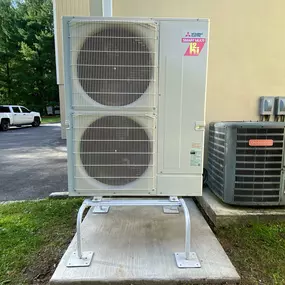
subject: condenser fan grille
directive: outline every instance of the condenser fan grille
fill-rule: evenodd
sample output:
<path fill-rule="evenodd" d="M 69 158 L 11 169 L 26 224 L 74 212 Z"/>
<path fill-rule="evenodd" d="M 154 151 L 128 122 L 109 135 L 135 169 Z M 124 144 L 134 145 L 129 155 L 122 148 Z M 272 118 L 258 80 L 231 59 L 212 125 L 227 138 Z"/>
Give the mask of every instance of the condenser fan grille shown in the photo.
<path fill-rule="evenodd" d="M 131 104 L 140 98 L 147 90 L 153 78 L 153 51 L 149 45 L 150 41 L 147 34 L 143 34 L 130 28 L 136 24 L 115 25 L 110 23 L 110 24 L 98 27 L 95 23 L 91 27 L 95 32 L 88 35 L 79 50 L 76 63 L 77 67 L 77 75 L 79 83 L 88 96 L 100 104 L 107 106 L 123 106 Z"/>
<path fill-rule="evenodd" d="M 284 127 L 282 128 L 237 128 L 236 156 L 235 184 L 234 195 L 234 201 L 241 202 L 261 202 L 263 203 L 278 202 L 280 198 L 281 175 L 283 164 Z M 273 140 L 274 143 L 272 147 L 250 147 L 247 142 L 252 139 L 259 140 Z"/>
<path fill-rule="evenodd" d="M 145 129 L 137 122 L 131 118 L 124 116 L 104 116 L 91 123 L 84 131 L 80 141 L 80 156 L 81 162 L 88 176 L 106 185 L 117 186 L 125 185 L 136 180 L 143 175 L 151 163 L 152 153 L 152 143 Z"/>

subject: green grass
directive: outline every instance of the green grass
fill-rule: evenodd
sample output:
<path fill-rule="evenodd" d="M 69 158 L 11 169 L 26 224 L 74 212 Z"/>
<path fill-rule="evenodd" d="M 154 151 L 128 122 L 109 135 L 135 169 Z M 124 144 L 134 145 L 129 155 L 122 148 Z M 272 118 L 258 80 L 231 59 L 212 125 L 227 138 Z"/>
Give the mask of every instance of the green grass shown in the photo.
<path fill-rule="evenodd" d="M 75 224 L 77 211 L 83 199 L 69 199 L 64 200 L 46 200 L 35 202 L 25 202 L 0 205 L 0 285 L 47 284 L 58 262 L 65 251 L 75 231 Z M 251 224 L 239 226 L 235 226 L 219 229 L 216 234 L 242 278 L 242 285 L 285 285 L 285 223 L 274 223 L 269 224 Z"/>
<path fill-rule="evenodd" d="M 75 228 L 76 213 L 82 201 L 81 199 L 69 199 L 65 200 L 46 200 L 35 202 L 23 202 L 0 205 L 0 285 L 9 284 L 17 285 L 28 284 L 47 284 L 54 267 L 64 252 L 74 232 Z"/>
<path fill-rule="evenodd" d="M 278 223 L 263 224 L 251 224 L 239 226 L 234 226 L 219 230 L 217 236 L 242 278 L 242 284 L 247 285 L 285 285 L 285 223 Z"/>
<path fill-rule="evenodd" d="M 60 116 L 45 116 L 47 117 L 42 117 L 42 124 L 53 123 L 60 123 Z"/>

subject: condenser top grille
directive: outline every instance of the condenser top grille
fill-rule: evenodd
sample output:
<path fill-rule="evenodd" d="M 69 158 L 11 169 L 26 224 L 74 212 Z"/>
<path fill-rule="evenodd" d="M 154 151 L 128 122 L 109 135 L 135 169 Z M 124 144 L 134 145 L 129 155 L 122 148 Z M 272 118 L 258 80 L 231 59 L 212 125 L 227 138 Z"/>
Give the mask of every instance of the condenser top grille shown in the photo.
<path fill-rule="evenodd" d="M 284 129 L 284 128 L 237 128 L 236 155 L 235 182 L 234 199 L 235 201 L 246 202 L 278 202 L 280 197 L 281 175 L 283 161 Z M 273 141 L 273 146 L 250 146 L 249 141 L 251 140 Z"/>
<path fill-rule="evenodd" d="M 148 107 L 155 94 L 155 88 L 150 88 L 156 80 L 155 72 L 156 64 L 156 52 L 157 30 L 155 25 L 145 23 L 133 22 L 95 21 L 87 23 L 74 23 L 72 27 L 73 32 L 71 38 L 72 53 L 74 53 L 73 61 L 74 71 L 74 80 L 77 80 L 85 94 L 91 99 L 104 106 L 126 106 L 136 101 L 142 96 L 149 96 L 148 101 L 144 107 Z M 74 96 L 81 96 L 80 90 L 76 89 Z"/>

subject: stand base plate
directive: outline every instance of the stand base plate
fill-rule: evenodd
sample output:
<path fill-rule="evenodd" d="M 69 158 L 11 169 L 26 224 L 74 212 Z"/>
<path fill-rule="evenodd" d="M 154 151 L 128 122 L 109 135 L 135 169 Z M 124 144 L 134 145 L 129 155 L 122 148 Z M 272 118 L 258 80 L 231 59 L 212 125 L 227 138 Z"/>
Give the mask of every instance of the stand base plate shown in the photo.
<path fill-rule="evenodd" d="M 187 261 L 185 252 L 178 252 L 180 253 L 175 253 L 175 257 L 177 265 L 180 268 L 200 268 L 201 266 L 201 265 L 197 256 L 195 252 L 190 252 L 190 257 Z"/>
<path fill-rule="evenodd" d="M 93 252 L 91 251 L 84 251 L 82 254 L 82 259 L 78 258 L 77 252 L 73 252 L 70 257 L 66 265 L 68 267 L 86 267 L 90 266 L 92 259 L 93 256 Z"/>

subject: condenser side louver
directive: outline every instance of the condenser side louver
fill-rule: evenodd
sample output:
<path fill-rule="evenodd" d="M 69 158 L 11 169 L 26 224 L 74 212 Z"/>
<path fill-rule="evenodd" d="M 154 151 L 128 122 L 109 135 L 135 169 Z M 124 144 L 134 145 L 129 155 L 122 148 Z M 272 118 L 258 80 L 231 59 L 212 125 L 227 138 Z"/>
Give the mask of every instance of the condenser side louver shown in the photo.
<path fill-rule="evenodd" d="M 226 203 L 238 205 L 250 205 L 254 206 L 273 205 L 285 205 L 283 168 L 284 162 L 284 130 L 285 124 L 277 122 L 220 122 L 210 124 L 209 135 L 209 155 L 208 164 L 209 176 L 208 183 L 211 190 Z"/>

